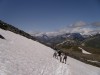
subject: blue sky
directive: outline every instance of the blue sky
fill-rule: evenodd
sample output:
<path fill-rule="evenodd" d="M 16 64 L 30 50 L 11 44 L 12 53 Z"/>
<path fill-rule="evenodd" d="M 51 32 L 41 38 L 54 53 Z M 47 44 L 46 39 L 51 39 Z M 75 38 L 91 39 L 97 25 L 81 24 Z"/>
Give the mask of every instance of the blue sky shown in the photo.
<path fill-rule="evenodd" d="M 82 21 L 87 23 L 100 22 L 100 0 L 0 0 L 0 20 L 2 20 L 19 28 L 28 32 L 29 31 L 36 31 L 45 32 L 54 31 L 63 28 L 67 27 L 69 25 L 79 21 L 79 22 Z"/>

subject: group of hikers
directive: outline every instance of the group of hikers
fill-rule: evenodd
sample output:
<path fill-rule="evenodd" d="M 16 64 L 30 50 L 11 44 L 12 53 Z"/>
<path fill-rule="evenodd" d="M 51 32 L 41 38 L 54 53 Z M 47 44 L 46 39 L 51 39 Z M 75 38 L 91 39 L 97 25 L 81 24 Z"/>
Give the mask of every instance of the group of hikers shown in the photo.
<path fill-rule="evenodd" d="M 53 57 L 59 60 L 61 60 L 59 61 L 66 64 L 67 60 L 67 55 L 69 54 L 65 53 L 61 52 L 63 51 L 57 50 L 56 50 L 53 55 Z"/>

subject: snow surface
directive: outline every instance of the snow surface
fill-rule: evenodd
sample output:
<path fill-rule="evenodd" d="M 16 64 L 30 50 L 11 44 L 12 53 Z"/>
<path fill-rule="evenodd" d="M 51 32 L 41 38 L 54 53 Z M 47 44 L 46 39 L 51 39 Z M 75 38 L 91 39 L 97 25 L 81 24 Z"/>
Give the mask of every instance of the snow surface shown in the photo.
<path fill-rule="evenodd" d="M 100 75 L 100 68 L 96 67 L 86 64 L 83 63 L 79 61 L 72 58 L 68 57 L 67 62 L 67 64 L 61 63 L 57 59 L 53 58 L 53 53 L 54 53 L 53 49 L 52 49 L 41 44 L 37 42 L 30 39 L 28 39 L 24 37 L 9 31 L 7 31 L 0 29 L 0 34 L 4 37 L 5 37 L 6 40 L 2 39 L 0 39 L 0 75 Z"/>
<path fill-rule="evenodd" d="M 92 54 L 88 52 L 87 51 L 80 47 L 77 47 L 82 50 L 82 53 L 87 54 Z"/>

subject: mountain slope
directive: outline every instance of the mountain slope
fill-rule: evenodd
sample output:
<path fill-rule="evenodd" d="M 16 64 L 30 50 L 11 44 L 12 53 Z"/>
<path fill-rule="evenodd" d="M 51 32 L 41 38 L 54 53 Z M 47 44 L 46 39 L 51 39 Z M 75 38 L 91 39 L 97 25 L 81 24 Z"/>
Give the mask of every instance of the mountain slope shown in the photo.
<path fill-rule="evenodd" d="M 95 34 L 97 35 L 94 35 L 89 38 L 85 40 L 84 41 L 82 44 L 82 46 L 85 50 L 94 54 L 100 54 L 100 34 Z"/>
<path fill-rule="evenodd" d="M 66 40 L 73 39 L 71 40 L 79 41 L 83 41 L 84 39 L 84 37 L 79 33 L 61 33 L 57 32 L 55 33 L 44 33 L 33 35 L 33 36 L 37 38 L 37 40 L 43 43 L 52 47 L 56 45 L 65 41 Z M 57 34 L 56 35 L 56 33 L 57 33 Z M 31 33 L 31 35 L 32 35 L 32 34 Z"/>
<path fill-rule="evenodd" d="M 84 44 L 89 47 L 97 48 L 100 49 L 100 34 L 97 34 L 93 36 L 85 41 Z"/>
<path fill-rule="evenodd" d="M 52 57 L 53 53 L 53 50 L 52 49 L 41 44 L 37 42 L 30 39 L 28 39 L 24 37 L 9 31 L 7 31 L 0 29 L 0 35 L 1 35 L 6 39 L 1 39 L 0 37 L 0 75 L 100 75 L 100 68 L 95 67 L 90 65 L 85 64 L 72 58 L 68 57 L 67 64 L 59 63 L 59 60 L 57 60 Z"/>
<path fill-rule="evenodd" d="M 4 22 L 0 20 L 0 28 L 6 30 L 13 32 L 17 34 L 19 34 L 30 39 L 35 40 L 37 39 L 35 38 L 22 30 L 19 29 L 11 25 Z"/>

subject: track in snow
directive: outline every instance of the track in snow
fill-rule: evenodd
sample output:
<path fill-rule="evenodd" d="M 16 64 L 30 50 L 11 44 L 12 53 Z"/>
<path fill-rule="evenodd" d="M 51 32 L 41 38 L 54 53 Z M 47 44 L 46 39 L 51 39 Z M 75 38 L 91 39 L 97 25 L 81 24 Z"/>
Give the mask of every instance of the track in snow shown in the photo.
<path fill-rule="evenodd" d="M 68 65 L 67 67 L 63 67 L 65 66 L 64 63 L 59 63 L 59 65 L 55 73 L 55 75 L 70 75 L 69 72 Z M 66 63 L 66 65 L 67 65 L 67 64 Z"/>
<path fill-rule="evenodd" d="M 46 74 L 51 75 L 70 75 L 70 70 L 69 72 L 68 66 L 65 66 L 68 64 L 60 63 L 59 60 L 57 60 L 54 58 L 53 57 L 51 61 L 56 61 L 57 65 L 58 66 L 55 66 L 55 62 L 54 64 L 53 62 L 51 66 L 50 63 L 44 64 L 46 65 L 42 67 L 44 68 L 42 68 L 40 74 L 38 75 L 48 75 Z M 53 74 L 51 71 L 51 74 L 49 74 L 50 72 L 49 73 L 50 69 L 54 69 L 53 72 L 54 70 Z M 55 67 L 56 67 L 56 68 L 55 69 Z"/>

